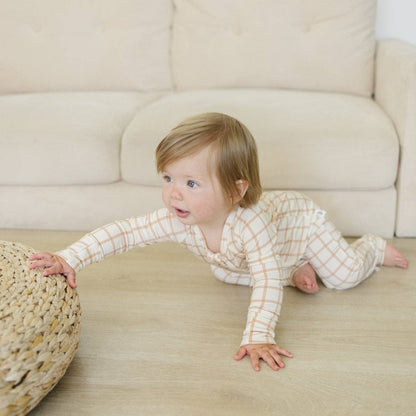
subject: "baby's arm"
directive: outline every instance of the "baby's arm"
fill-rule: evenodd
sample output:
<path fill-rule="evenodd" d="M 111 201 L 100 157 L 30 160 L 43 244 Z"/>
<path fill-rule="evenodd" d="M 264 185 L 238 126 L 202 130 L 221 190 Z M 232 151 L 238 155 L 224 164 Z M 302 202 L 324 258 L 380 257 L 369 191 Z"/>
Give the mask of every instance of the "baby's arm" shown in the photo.
<path fill-rule="evenodd" d="M 181 231 L 173 227 L 171 223 L 171 218 L 166 208 L 140 217 L 134 217 L 124 220 L 114 222 L 101 227 L 87 234 L 79 240 L 64 250 L 54 253 L 37 253 L 31 256 L 32 263 L 31 268 L 41 267 L 45 268 L 44 275 L 47 276 L 55 273 L 66 275 L 70 287 L 76 287 L 75 278 L 75 274 L 87 266 L 92 263 L 101 261 L 106 257 L 125 252 L 133 248 L 152 244 L 158 241 L 166 241 L 172 238 Z"/>
<path fill-rule="evenodd" d="M 64 258 L 69 265 L 77 272 L 83 269 L 90 264 L 102 261 L 104 258 L 126 252 L 132 249 L 163 241 L 173 240 L 180 231 L 177 224 L 172 224 L 172 219 L 167 209 L 162 209 L 146 215 L 113 222 L 103 226 L 87 234 L 79 240 L 64 250 L 57 252 L 60 257 Z"/>
<path fill-rule="evenodd" d="M 239 272 L 235 272 L 213 264 L 210 267 L 216 278 L 221 281 L 228 284 L 233 284 L 240 285 L 249 286 L 251 282 L 249 273 Z"/>
<path fill-rule="evenodd" d="M 289 352 L 274 343 L 254 344 L 241 345 L 234 359 L 238 361 L 248 355 L 250 356 L 251 361 L 254 371 L 260 371 L 260 358 L 264 360 L 273 370 L 278 370 L 286 366 L 280 356 L 281 355 L 291 358 L 294 356 Z M 229 284 L 246 285 L 250 285 L 250 275 L 246 273 L 240 272 L 241 273 L 231 271 L 211 264 L 211 269 L 214 273 L 217 279 Z"/>
<path fill-rule="evenodd" d="M 61 274 L 65 276 L 68 282 L 69 286 L 73 289 L 77 287 L 76 282 L 76 274 L 74 269 L 61 257 L 57 255 L 50 253 L 44 252 L 39 253 L 35 253 L 28 258 L 33 262 L 29 265 L 30 269 L 40 268 L 38 267 L 44 268 L 43 276 L 48 276 L 52 274 Z"/>
<path fill-rule="evenodd" d="M 275 239 L 274 230 L 266 216 L 257 215 L 247 219 L 241 232 L 242 242 L 253 288 L 248 311 L 247 322 L 240 348 L 235 357 L 236 361 L 242 359 L 245 355 L 249 355 L 255 372 L 260 370 L 259 361 L 261 357 L 274 371 L 285 366 L 279 354 L 292 358 L 292 354 L 276 344 L 274 331 L 280 312 L 283 296 L 283 289 L 282 270 L 279 256 L 275 249 L 278 245 Z"/>
<path fill-rule="evenodd" d="M 241 345 L 235 357 L 236 360 L 241 360 L 245 355 L 249 355 L 254 371 L 260 371 L 260 367 L 259 362 L 261 357 L 274 371 L 286 367 L 280 355 L 292 358 L 292 354 L 276 344 L 274 338 L 274 328 L 280 313 L 280 308 L 282 301 L 283 288 L 278 278 L 274 277 L 273 269 L 278 265 L 275 262 L 275 266 L 264 264 L 264 278 L 258 277 L 254 278 L 252 294 L 248 313 L 247 324 Z"/>

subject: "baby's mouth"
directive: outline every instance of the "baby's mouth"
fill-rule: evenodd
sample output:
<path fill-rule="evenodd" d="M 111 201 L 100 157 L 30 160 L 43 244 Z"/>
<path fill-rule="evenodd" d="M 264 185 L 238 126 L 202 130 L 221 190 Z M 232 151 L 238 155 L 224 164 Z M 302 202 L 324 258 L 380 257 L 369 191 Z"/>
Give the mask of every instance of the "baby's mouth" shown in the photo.
<path fill-rule="evenodd" d="M 187 217 L 190 213 L 191 212 L 183 210 L 176 208 L 175 207 L 175 212 L 178 217 L 183 218 Z"/>

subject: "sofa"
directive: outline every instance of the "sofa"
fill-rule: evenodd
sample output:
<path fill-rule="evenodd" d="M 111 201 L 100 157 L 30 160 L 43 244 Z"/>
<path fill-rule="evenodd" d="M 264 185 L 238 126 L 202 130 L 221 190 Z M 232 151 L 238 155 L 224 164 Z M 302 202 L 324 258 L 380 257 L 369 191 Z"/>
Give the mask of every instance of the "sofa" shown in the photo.
<path fill-rule="evenodd" d="M 374 33 L 376 0 L 325 1 L 289 0 L 118 0 L 83 1 L 45 0 L 34 2 L 5 0 L 0 3 L 0 208 L 0 228 L 88 230 L 115 219 L 138 215 L 161 207 L 160 182 L 154 164 L 154 148 L 167 132 L 185 117 L 202 112 L 224 112 L 241 120 L 252 132 L 258 143 L 262 182 L 264 190 L 293 189 L 311 196 L 346 236 L 376 233 L 387 238 L 416 236 L 416 46 L 397 40 L 376 41 Z"/>

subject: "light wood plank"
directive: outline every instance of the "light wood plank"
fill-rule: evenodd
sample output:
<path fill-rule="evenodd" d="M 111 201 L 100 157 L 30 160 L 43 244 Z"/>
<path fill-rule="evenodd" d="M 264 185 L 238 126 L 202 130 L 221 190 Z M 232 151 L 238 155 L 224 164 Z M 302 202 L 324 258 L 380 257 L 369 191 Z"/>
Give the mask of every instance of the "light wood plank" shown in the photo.
<path fill-rule="evenodd" d="M 286 288 L 282 313 L 277 329 L 277 342 L 295 355 L 284 370 L 275 373 L 263 364 L 261 373 L 254 373 L 247 358 L 238 363 L 233 360 L 244 326 L 250 292 L 248 288 L 223 284 L 214 278 L 208 266 L 178 246 L 171 244 L 162 244 L 133 251 L 89 267 L 78 276 L 79 293 L 83 310 L 80 349 L 64 378 L 30 415 L 35 416 L 128 415 L 241 415 L 338 415 L 414 415 L 416 407 L 416 239 L 396 239 L 393 243 L 410 259 L 410 267 L 407 271 L 383 268 L 358 287 L 347 291 L 333 291 L 322 287 L 318 295 L 305 295 L 292 288 Z M 41 250 L 59 250 L 79 237 L 83 233 L 12 230 L 0 230 L 0 239 L 19 241 Z"/>

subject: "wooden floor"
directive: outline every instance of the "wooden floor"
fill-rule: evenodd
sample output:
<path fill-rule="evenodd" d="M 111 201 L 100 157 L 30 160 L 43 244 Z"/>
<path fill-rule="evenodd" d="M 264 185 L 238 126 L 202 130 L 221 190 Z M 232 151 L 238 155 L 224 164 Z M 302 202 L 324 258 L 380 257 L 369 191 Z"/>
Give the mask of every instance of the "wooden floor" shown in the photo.
<path fill-rule="evenodd" d="M 358 287 L 347 291 L 333 291 L 322 287 L 318 295 L 305 295 L 292 288 L 286 288 L 282 313 L 277 329 L 277 342 L 295 355 L 293 359 L 285 359 L 288 367 L 275 373 L 263 363 L 261 372 L 255 374 L 247 357 L 239 363 L 233 360 L 244 327 L 250 292 L 249 288 L 223 284 L 215 279 L 206 265 L 176 245 L 164 244 L 136 250 L 89 267 L 78 275 L 78 289 L 83 310 L 80 348 L 68 371 L 56 387 L 29 416 L 90 415 L 165 415 L 191 416 L 300 415 L 313 416 L 374 415 L 399 416 L 416 415 L 416 239 L 398 239 L 393 242 L 411 261 L 407 271 L 383 268 Z M 76 232 L 60 232 L 0 230 L 0 239 L 23 242 L 39 250 L 58 250 L 83 235 Z"/>

